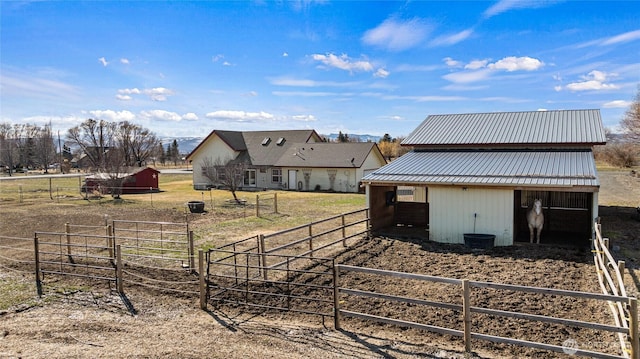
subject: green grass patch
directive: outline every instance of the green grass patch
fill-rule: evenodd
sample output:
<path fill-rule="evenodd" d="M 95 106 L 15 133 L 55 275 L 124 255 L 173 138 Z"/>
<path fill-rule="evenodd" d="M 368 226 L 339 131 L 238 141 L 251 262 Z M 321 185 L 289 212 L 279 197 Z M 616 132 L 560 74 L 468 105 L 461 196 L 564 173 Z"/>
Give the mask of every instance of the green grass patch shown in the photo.
<path fill-rule="evenodd" d="M 36 295 L 36 290 L 35 283 L 31 283 L 21 279 L 8 278 L 0 279 L 0 310 L 6 310 L 15 306 L 31 302 Z"/>

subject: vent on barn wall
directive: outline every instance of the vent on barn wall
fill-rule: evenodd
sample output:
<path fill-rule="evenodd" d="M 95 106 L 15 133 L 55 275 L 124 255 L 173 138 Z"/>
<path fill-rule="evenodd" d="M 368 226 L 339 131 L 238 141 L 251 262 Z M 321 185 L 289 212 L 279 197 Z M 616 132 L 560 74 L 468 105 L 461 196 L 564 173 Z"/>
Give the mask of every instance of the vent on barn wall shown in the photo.
<path fill-rule="evenodd" d="M 286 142 L 284 141 L 286 141 L 284 137 L 280 137 L 280 139 L 279 137 L 276 143 L 276 145 L 281 146 Z"/>
<path fill-rule="evenodd" d="M 265 137 L 262 142 L 262 144 L 261 142 L 262 146 L 267 146 L 271 141 L 272 140 L 268 137 Z"/>

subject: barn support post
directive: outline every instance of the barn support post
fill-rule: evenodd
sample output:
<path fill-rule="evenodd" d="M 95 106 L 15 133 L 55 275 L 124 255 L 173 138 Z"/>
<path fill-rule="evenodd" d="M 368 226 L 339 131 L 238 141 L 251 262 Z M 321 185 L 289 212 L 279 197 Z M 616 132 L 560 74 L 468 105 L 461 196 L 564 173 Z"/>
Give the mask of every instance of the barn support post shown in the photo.
<path fill-rule="evenodd" d="M 123 294 L 123 283 L 122 268 L 122 264 L 121 245 L 116 245 L 115 249 L 116 261 L 116 282 L 117 290 L 119 294 Z"/>
<path fill-rule="evenodd" d="M 34 236 L 34 249 L 35 271 L 35 275 L 36 283 L 37 295 L 40 297 L 43 293 L 42 289 L 42 285 L 40 277 L 40 269 L 39 246 L 37 234 L 37 233 L 35 233 Z"/>
<path fill-rule="evenodd" d="M 207 291 L 205 279 L 204 266 L 204 254 L 202 248 L 198 252 L 198 265 L 199 285 L 199 289 L 200 309 L 205 310 L 207 309 L 207 300 L 206 295 Z"/>
<path fill-rule="evenodd" d="M 67 222 L 65 224 L 65 229 L 67 248 L 67 254 L 70 260 L 71 260 L 71 243 L 70 228 L 70 224 L 71 223 Z"/>
<path fill-rule="evenodd" d="M 195 261 L 194 240 L 194 235 L 193 231 L 188 231 L 188 243 L 189 249 L 188 247 L 189 255 L 189 268 L 191 273 L 194 273 L 196 269 L 195 266 Z"/>
<path fill-rule="evenodd" d="M 335 260 L 332 260 L 333 287 L 334 293 L 333 292 L 334 308 L 334 327 L 337 331 L 341 329 L 340 316 L 340 312 L 339 289 L 339 266 L 335 264 Z"/>
<path fill-rule="evenodd" d="M 630 353 L 629 357 L 632 359 L 640 359 L 640 342 L 638 326 L 638 312 L 637 299 L 632 297 L 629 300 L 629 331 Z"/>
<path fill-rule="evenodd" d="M 462 279 L 463 299 L 463 308 L 464 330 L 464 338 L 465 352 L 470 354 L 471 350 L 471 328 L 470 295 L 470 288 L 468 279 Z"/>

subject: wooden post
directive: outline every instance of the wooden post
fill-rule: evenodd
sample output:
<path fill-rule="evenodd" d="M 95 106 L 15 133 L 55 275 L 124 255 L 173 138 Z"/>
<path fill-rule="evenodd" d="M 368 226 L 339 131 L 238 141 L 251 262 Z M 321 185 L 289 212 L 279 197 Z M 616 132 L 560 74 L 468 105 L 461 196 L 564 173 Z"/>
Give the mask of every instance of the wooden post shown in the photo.
<path fill-rule="evenodd" d="M 35 272 L 36 284 L 37 294 L 39 297 L 42 296 L 42 285 L 40 277 L 40 270 L 39 251 L 39 247 L 37 233 L 35 233 L 34 236 L 34 250 L 35 268 Z"/>
<path fill-rule="evenodd" d="M 259 195 L 256 195 L 256 217 L 260 217 L 260 210 Z"/>
<path fill-rule="evenodd" d="M 610 247 L 610 243 L 609 238 L 603 238 L 604 248 L 606 248 L 608 250 Z"/>
<path fill-rule="evenodd" d="M 277 203 L 277 193 L 274 193 L 274 211 L 277 215 L 278 212 Z"/>
<path fill-rule="evenodd" d="M 189 268 L 191 273 L 194 273 L 196 269 L 195 266 L 195 261 L 194 240 L 194 235 L 193 231 L 188 231 L 188 240 L 189 250 L 188 248 L 189 254 Z"/>
<path fill-rule="evenodd" d="M 463 295 L 463 307 L 464 329 L 464 338 L 465 352 L 470 354 L 471 350 L 471 326 L 470 303 L 470 290 L 469 283 L 467 279 L 462 279 Z"/>
<path fill-rule="evenodd" d="M 69 222 L 66 222 L 65 225 L 65 229 L 67 248 L 67 254 L 70 260 L 71 260 L 71 241 L 70 230 L 70 226 Z"/>
<path fill-rule="evenodd" d="M 370 228 L 370 213 L 369 208 L 366 208 L 365 211 L 366 218 L 366 222 L 365 222 L 367 234 L 367 238 L 369 238 L 371 237 Z"/>
<path fill-rule="evenodd" d="M 618 272 L 619 270 L 621 280 L 625 280 L 624 279 L 625 261 L 619 260 L 618 263 Z"/>
<path fill-rule="evenodd" d="M 632 297 L 633 298 L 629 298 L 629 310 L 630 314 L 629 319 L 629 331 L 630 353 L 630 358 L 635 359 L 640 359 L 640 350 L 638 326 L 638 312 L 637 299 Z"/>
<path fill-rule="evenodd" d="M 334 294 L 333 292 L 334 300 L 334 327 L 337 331 L 341 329 L 340 316 L 339 288 L 339 268 L 336 264 L 334 259 L 332 268 L 333 270 L 333 278 Z"/>
<path fill-rule="evenodd" d="M 118 293 L 122 294 L 123 292 L 123 285 L 122 266 L 121 245 L 116 245 L 115 249 L 116 259 L 116 284 Z"/>
<path fill-rule="evenodd" d="M 259 249 L 260 255 L 261 253 L 263 276 L 264 280 L 268 280 L 267 261 L 267 257 L 265 251 L 266 251 L 265 244 L 264 235 L 260 234 L 259 237 L 260 244 Z"/>
<path fill-rule="evenodd" d="M 52 187 L 52 179 L 53 178 L 49 177 L 49 189 L 50 199 L 53 200 Z"/>
<path fill-rule="evenodd" d="M 346 230 L 345 226 L 346 224 L 345 220 L 345 216 L 343 213 L 341 216 L 342 229 L 343 247 L 345 247 L 347 246 L 346 241 Z"/>
<path fill-rule="evenodd" d="M 204 254 L 202 248 L 198 252 L 198 264 L 199 282 L 200 304 L 200 309 L 205 310 L 207 309 L 207 301 L 206 294 L 207 290 L 206 286 L 204 268 Z"/>

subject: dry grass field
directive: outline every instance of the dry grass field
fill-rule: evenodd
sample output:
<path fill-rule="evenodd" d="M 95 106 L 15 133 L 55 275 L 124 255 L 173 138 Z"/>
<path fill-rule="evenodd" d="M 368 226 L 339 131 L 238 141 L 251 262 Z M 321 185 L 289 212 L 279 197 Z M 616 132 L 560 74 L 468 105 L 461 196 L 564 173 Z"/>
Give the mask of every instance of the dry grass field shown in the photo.
<path fill-rule="evenodd" d="M 473 342 L 474 355 L 464 355 L 461 339 L 408 329 L 354 320 L 346 320 L 341 331 L 333 330 L 330 321 L 323 324 L 321 318 L 288 313 L 243 311 L 233 307 L 211 308 L 208 312 L 198 309 L 197 298 L 131 287 L 126 287 L 126 297 L 122 298 L 107 284 L 64 279 L 46 282 L 42 298 L 36 296 L 33 276 L 15 271 L 20 266 L 0 267 L 0 358 L 119 358 L 123 357 L 218 358 L 307 358 L 312 357 L 335 358 L 439 358 L 562 357 L 545 351 L 526 350 L 506 345 Z M 0 182 L 0 236 L 32 238 L 34 231 L 62 231 L 65 222 L 88 225 L 104 223 L 105 218 L 150 221 L 188 221 L 200 248 L 216 246 L 259 233 L 267 233 L 362 208 L 366 202 L 363 195 L 345 194 L 278 192 L 278 213 L 272 213 L 266 205 L 260 218 L 255 217 L 255 206 L 238 207 L 226 204 L 231 194 L 225 191 L 200 192 L 191 190 L 189 175 L 169 175 L 161 178 L 161 193 L 123 196 L 123 201 L 115 202 L 110 198 L 84 200 L 73 197 L 52 200 L 47 189 L 44 194 L 28 192 L 24 183 L 21 199 L 5 182 Z M 551 248 L 534 251 L 521 247 L 507 248 L 480 255 L 459 248 L 454 250 L 433 244 L 378 238 L 357 243 L 339 256 L 341 262 L 394 270 L 462 278 L 597 292 L 598 287 L 590 252 Z M 634 208 L 640 205 L 640 178 L 631 176 L 628 171 L 603 170 L 601 176 L 600 209 L 604 235 L 610 238 L 616 257 L 627 262 L 625 275 L 630 295 L 638 295 L 639 279 L 640 218 Z M 611 346 L 610 351 L 615 353 L 614 339 L 587 332 L 563 332 L 558 328 L 541 326 L 530 332 L 518 322 L 493 323 L 488 320 L 475 323 L 481 330 L 489 332 L 499 329 L 516 336 L 562 343 L 563 339 L 576 337 L 585 342 Z M 608 313 L 592 305 L 569 302 L 552 303 L 550 313 L 569 312 L 598 321 L 608 319 Z M 543 305 L 523 297 L 488 295 L 486 305 L 505 305 L 510 308 Z M 450 314 L 439 312 L 422 313 L 413 308 L 399 309 L 409 319 L 422 316 L 445 324 L 450 319 Z M 185 202 L 202 199 L 207 205 L 204 214 L 188 213 Z M 400 292 L 408 288 L 395 288 L 400 284 L 389 281 L 368 283 Z M 253 205 L 257 193 L 242 192 L 240 196 Z M 414 287 L 427 293 L 446 299 L 447 291 L 432 293 L 430 289 Z M 367 285 L 367 278 L 346 277 L 346 281 Z M 0 260 L 3 265 L 2 256 L 17 256 L 22 252 L 8 253 L 3 249 Z M 345 304 L 356 308 L 366 303 L 350 302 Z M 75 186 L 72 179 L 59 187 Z"/>

